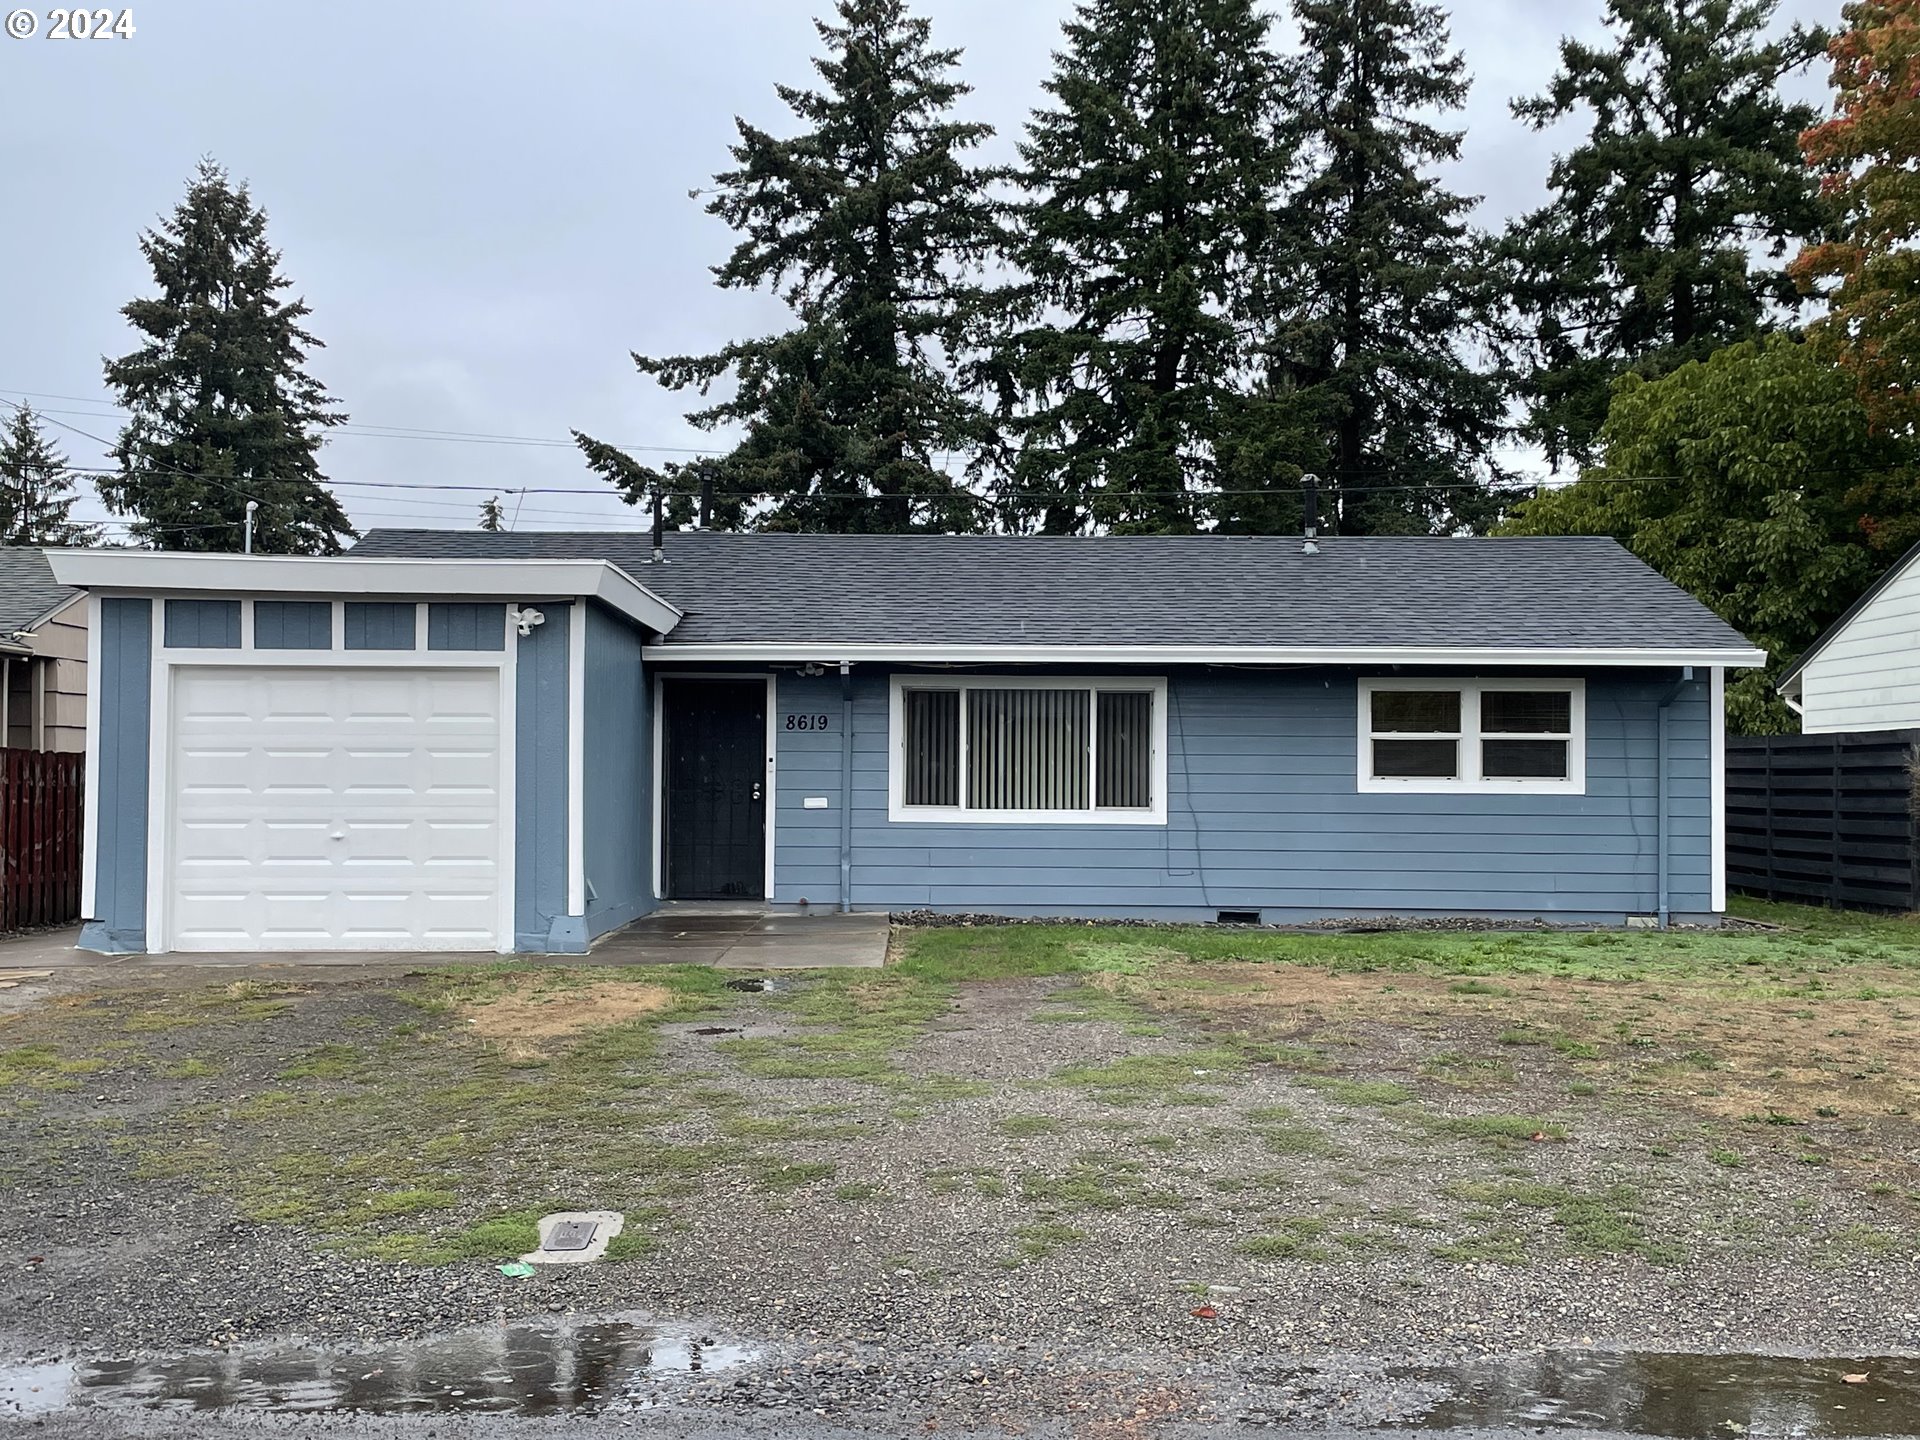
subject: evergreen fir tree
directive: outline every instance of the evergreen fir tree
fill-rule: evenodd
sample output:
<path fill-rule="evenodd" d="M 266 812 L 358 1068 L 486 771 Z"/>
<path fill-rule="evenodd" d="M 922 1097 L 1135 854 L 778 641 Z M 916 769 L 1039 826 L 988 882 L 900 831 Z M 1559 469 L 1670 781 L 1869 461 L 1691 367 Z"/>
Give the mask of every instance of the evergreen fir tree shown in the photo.
<path fill-rule="evenodd" d="M 760 496 L 771 502 L 754 522 L 775 529 L 846 531 L 976 528 L 981 509 L 950 469 L 950 456 L 974 453 L 989 432 L 978 406 L 956 388 L 950 366 L 978 306 L 978 285 L 969 279 L 996 242 L 989 172 L 967 162 L 991 128 L 951 117 L 968 88 L 953 77 L 959 51 L 932 48 L 929 21 L 909 13 L 903 0 L 838 0 L 838 23 L 815 22 L 827 54 L 814 62 L 823 88 L 778 87 L 779 96 L 805 128 L 785 140 L 740 120 L 733 169 L 716 177 L 717 193 L 707 208 L 745 237 L 714 275 L 722 288 L 777 288 L 798 322 L 783 334 L 732 343 L 709 356 L 634 357 L 640 369 L 670 389 L 699 391 L 730 378 L 731 396 L 688 416 L 700 428 L 745 427 L 740 444 L 700 473 L 729 502 L 716 521 L 745 515 L 741 501 Z M 575 433 L 591 466 L 638 503 L 657 489 L 677 489 L 684 477 L 641 464 L 617 448 Z"/>
<path fill-rule="evenodd" d="M 1778 0 L 1607 0 L 1611 47 L 1562 41 L 1561 67 L 1544 96 L 1514 102 L 1514 114 L 1542 129 L 1584 109 L 1593 114 L 1591 135 L 1552 166 L 1550 204 L 1513 224 L 1504 244 L 1522 317 L 1531 431 L 1554 459 L 1587 457 L 1606 413 L 1612 380 L 1629 369 L 1651 377 L 1766 330 L 1778 307 L 1793 303 L 1795 286 L 1775 260 L 1821 224 L 1812 180 L 1801 162 L 1796 136 L 1815 118 L 1812 108 L 1783 101 L 1776 83 L 1820 54 L 1824 35 L 1799 27 L 1766 39 Z"/>
<path fill-rule="evenodd" d="M 1459 108 L 1469 87 L 1464 62 L 1450 47 L 1445 14 L 1429 0 L 1298 0 L 1303 50 L 1292 66 L 1293 123 L 1309 173 L 1279 217 L 1273 282 L 1275 375 L 1324 433 L 1335 526 L 1343 534 L 1450 532 L 1483 527 L 1495 514 L 1490 451 L 1504 430 L 1504 383 L 1470 355 L 1476 320 L 1485 315 L 1480 247 L 1466 226 L 1473 199 L 1452 193 L 1430 172 L 1460 155 L 1461 132 L 1438 128 L 1430 118 Z"/>
<path fill-rule="evenodd" d="M 322 343 L 301 326 L 310 307 L 280 295 L 292 283 L 278 273 L 280 254 L 266 242 L 266 213 L 213 162 L 203 160 L 177 210 L 140 239 L 160 293 L 128 303 L 122 311 L 145 343 L 106 367 L 106 377 L 130 416 L 114 450 L 120 472 L 99 482 L 102 497 L 113 513 L 133 516 L 132 536 L 156 548 L 239 551 L 246 500 L 258 500 L 254 548 L 267 553 L 334 554 L 356 532 L 326 484 L 317 459 L 325 429 L 347 419 L 305 367 L 306 352 Z"/>
<path fill-rule="evenodd" d="M 0 436 L 0 545 L 88 546 L 99 543 L 99 527 L 72 519 L 70 511 L 79 498 L 76 475 L 68 469 L 68 461 L 49 438 L 29 405 L 16 406 L 4 436 Z"/>
<path fill-rule="evenodd" d="M 505 513 L 498 495 L 494 495 L 482 502 L 480 509 L 479 528 L 483 531 L 495 533 L 502 532 L 507 528 Z"/>
<path fill-rule="evenodd" d="M 1269 20 L 1251 0 L 1080 0 L 1046 89 L 1052 102 L 1032 115 L 1024 143 L 1012 257 L 1022 278 L 1004 294 L 1000 341 L 971 375 L 996 398 L 1013 450 L 1005 470 L 1009 518 L 1015 526 L 1065 534 L 1093 526 L 1121 531 L 1190 531 L 1212 521 L 1246 529 L 1260 511 L 1217 492 L 1268 485 L 1277 498 L 1264 511 L 1297 510 L 1298 432 L 1288 408 L 1251 393 L 1253 374 L 1242 323 L 1287 167 L 1287 151 L 1276 129 L 1281 69 L 1269 46 Z"/>

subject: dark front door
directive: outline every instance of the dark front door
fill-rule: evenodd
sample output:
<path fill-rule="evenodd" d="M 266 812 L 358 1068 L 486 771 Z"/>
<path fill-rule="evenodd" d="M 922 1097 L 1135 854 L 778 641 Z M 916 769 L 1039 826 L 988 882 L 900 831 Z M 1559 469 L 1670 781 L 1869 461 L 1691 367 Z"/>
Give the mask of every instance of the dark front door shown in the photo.
<path fill-rule="evenodd" d="M 764 680 L 667 680 L 663 682 L 665 880 L 668 899 L 758 900 L 765 899 L 766 831 L 766 685 Z"/>

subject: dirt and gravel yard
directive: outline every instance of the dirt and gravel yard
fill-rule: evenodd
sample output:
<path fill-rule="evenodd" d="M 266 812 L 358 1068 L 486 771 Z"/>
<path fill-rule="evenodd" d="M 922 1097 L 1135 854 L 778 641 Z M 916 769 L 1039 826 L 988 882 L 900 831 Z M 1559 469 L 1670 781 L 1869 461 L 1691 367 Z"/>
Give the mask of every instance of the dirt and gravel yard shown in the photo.
<path fill-rule="evenodd" d="M 1570 1343 L 1649 1349 L 1890 1354 L 1920 1347 L 1920 1063 L 1920 923 L 1749 910 L 1781 928 L 1675 933 L 1420 932 L 1359 934 L 1084 926 L 901 928 L 887 970 L 741 977 L 703 969 L 478 965 L 441 970 L 74 970 L 0 994 L 0 1358 L 184 1352 L 293 1335 L 357 1346 L 514 1319 L 642 1312 L 750 1351 L 752 1362 L 660 1380 L 673 1414 L 795 1413 L 838 1425 L 1055 1426 L 1099 1436 L 1419 1414 L 1404 1368 Z M 619 1209 L 628 1219 L 605 1264 L 511 1279 L 496 1267 L 535 1245 L 534 1219 L 555 1209 Z"/>

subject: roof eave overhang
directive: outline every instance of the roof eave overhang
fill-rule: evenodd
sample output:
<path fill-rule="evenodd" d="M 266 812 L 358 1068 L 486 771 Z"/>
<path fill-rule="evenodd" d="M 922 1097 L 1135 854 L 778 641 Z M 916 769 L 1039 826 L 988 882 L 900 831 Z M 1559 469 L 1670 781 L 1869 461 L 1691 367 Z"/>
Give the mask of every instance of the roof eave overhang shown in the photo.
<path fill-rule="evenodd" d="M 1644 648 L 1640 647 L 1481 647 L 1182 645 L 1127 646 L 941 645 L 878 643 L 835 644 L 670 643 L 645 646 L 642 657 L 650 662 L 736 662 L 791 663 L 891 662 L 902 663 L 1159 665 L 1194 664 L 1248 665 L 1569 666 L 1619 668 L 1693 666 L 1697 667 L 1756 668 L 1766 664 L 1766 652 L 1753 647 Z"/>
<path fill-rule="evenodd" d="M 580 598 L 596 600 L 650 630 L 669 635 L 684 614 L 645 587 L 617 565 L 601 559 L 422 559 L 342 556 L 312 557 L 187 554 L 122 550 L 49 550 L 44 551 L 57 581 L 101 594 L 200 595 L 211 593 L 282 596 L 310 595 L 509 600 Z"/>

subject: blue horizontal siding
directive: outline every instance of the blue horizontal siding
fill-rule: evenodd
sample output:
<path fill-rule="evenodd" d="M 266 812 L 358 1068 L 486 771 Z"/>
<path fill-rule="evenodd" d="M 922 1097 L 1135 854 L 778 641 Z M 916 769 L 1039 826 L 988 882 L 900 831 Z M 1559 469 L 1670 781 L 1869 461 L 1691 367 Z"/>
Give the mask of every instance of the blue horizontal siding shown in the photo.
<path fill-rule="evenodd" d="M 958 824 L 890 821 L 887 814 L 888 684 L 877 672 L 855 678 L 852 804 L 852 905 L 863 909 L 927 907 L 1021 914 L 1197 915 L 1227 908 L 1275 911 L 1271 918 L 1388 913 L 1512 914 L 1595 920 L 1657 908 L 1657 703 L 1672 688 L 1669 678 L 1600 676 L 1587 679 L 1586 793 L 1360 794 L 1357 784 L 1358 703 L 1355 679 L 1209 672 L 1176 674 L 1170 679 L 1167 823 L 1163 825 Z M 827 731 L 778 731 L 776 899 L 834 902 L 840 893 L 840 678 L 786 676 L 779 681 L 779 714 L 828 714 Z M 1708 689 L 1703 679 L 1683 689 L 1670 714 L 1669 880 L 1676 912 L 1703 913 L 1711 901 Z M 827 798 L 828 809 L 804 809 L 808 795 Z"/>

